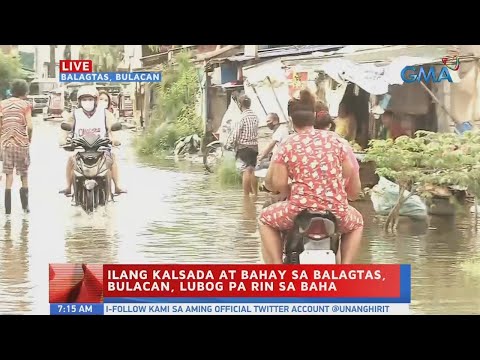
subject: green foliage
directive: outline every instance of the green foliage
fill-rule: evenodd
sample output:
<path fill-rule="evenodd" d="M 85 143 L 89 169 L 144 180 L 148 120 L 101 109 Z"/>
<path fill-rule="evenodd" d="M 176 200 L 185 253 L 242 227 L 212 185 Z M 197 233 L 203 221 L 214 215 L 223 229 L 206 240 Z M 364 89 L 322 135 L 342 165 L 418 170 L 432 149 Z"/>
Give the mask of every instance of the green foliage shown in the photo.
<path fill-rule="evenodd" d="M 222 157 L 218 166 L 215 170 L 216 175 L 221 185 L 238 185 L 242 184 L 242 177 L 237 168 L 236 167 L 236 163 L 235 158 L 231 157 Z"/>
<path fill-rule="evenodd" d="M 64 59 L 67 60 L 71 60 L 71 45 L 65 45 L 63 56 Z"/>
<path fill-rule="evenodd" d="M 365 160 L 375 162 L 377 167 L 377 174 L 394 180 L 402 189 L 415 190 L 423 196 L 428 196 L 427 189 L 429 185 L 444 186 L 457 185 L 466 188 L 472 195 L 480 196 L 480 131 L 467 132 L 461 136 L 451 133 L 436 133 L 420 131 L 412 138 L 404 136 L 398 138 L 394 141 L 390 139 L 386 140 L 371 140 Z"/>
<path fill-rule="evenodd" d="M 155 85 L 155 106 L 150 117 L 150 121 L 149 126 L 146 132 L 138 142 L 139 151 L 144 154 L 160 153 L 166 150 L 172 150 L 177 140 L 183 137 L 195 134 L 200 136 L 203 135 L 203 124 L 201 119 L 196 113 L 196 106 L 199 89 L 199 82 L 197 70 L 194 65 L 190 62 L 190 57 L 188 53 L 179 53 L 175 58 L 174 63 L 167 65 L 162 72 L 162 82 Z"/>
<path fill-rule="evenodd" d="M 80 58 L 92 60 L 94 69 L 94 71 L 99 72 L 113 72 L 117 71 L 117 68 L 123 59 L 124 53 L 124 45 L 83 45 L 80 50 Z"/>
<path fill-rule="evenodd" d="M 0 99 L 5 96 L 5 92 L 10 86 L 10 82 L 17 78 L 22 78 L 21 64 L 18 58 L 14 56 L 4 54 L 0 49 Z"/>
<path fill-rule="evenodd" d="M 153 51 L 151 52 L 160 53 L 165 52 L 171 49 L 176 48 L 182 45 L 148 45 L 149 50 Z"/>

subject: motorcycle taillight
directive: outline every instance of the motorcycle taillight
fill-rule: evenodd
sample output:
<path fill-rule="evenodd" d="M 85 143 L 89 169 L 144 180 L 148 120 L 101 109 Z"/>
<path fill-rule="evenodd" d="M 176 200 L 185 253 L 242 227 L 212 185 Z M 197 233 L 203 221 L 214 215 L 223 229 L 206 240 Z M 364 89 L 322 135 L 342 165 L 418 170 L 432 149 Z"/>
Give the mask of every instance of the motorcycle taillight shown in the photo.
<path fill-rule="evenodd" d="M 322 236 L 327 234 L 327 230 L 324 221 L 314 221 L 307 230 L 306 233 L 309 236 Z"/>

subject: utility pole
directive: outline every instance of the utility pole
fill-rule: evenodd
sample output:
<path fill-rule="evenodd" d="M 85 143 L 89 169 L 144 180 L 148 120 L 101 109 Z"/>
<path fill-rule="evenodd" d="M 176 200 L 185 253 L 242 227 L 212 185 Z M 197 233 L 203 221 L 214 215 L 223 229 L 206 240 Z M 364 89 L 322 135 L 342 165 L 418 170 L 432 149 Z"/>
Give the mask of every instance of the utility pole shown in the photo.
<path fill-rule="evenodd" d="M 65 45 L 64 54 L 64 56 L 63 54 L 65 60 L 71 60 L 72 56 L 71 45 Z"/>
<path fill-rule="evenodd" d="M 50 59 L 49 68 L 48 75 L 49 73 L 49 78 L 55 78 L 56 76 L 56 51 L 57 45 L 50 45 Z"/>

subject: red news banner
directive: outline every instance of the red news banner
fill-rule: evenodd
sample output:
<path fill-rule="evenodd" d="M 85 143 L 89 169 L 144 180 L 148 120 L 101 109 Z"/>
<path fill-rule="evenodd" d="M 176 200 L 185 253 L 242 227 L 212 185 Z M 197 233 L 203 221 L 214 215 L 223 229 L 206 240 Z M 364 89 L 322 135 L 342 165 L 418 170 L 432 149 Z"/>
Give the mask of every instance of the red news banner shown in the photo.
<path fill-rule="evenodd" d="M 104 297 L 170 297 L 174 298 L 187 297 L 324 297 L 336 298 L 343 297 L 368 298 L 396 298 L 400 296 L 400 265 L 225 265 L 104 265 Z"/>

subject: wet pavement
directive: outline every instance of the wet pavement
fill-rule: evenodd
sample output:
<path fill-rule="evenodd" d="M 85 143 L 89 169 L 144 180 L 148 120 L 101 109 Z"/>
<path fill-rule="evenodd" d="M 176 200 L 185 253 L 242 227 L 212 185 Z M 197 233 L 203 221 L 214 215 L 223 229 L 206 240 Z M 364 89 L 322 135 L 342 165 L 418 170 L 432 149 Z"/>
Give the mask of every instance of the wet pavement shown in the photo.
<path fill-rule="evenodd" d="M 27 217 L 21 213 L 18 191 L 19 180 L 15 179 L 13 198 L 13 214 L 7 219 L 3 213 L 3 191 L 0 197 L 0 314 L 48 313 L 48 263 L 56 262 L 99 263 L 261 263 L 258 231 L 255 220 L 263 202 L 260 198 L 257 203 L 244 200 L 240 190 L 220 188 L 212 175 L 207 175 L 201 166 L 170 161 L 152 162 L 137 159 L 130 143 L 132 136 L 129 131 L 121 131 L 122 147 L 116 150 L 123 182 L 128 189 L 128 193 L 117 198 L 115 203 L 89 216 L 71 205 L 70 200 L 57 193 L 64 185 L 66 153 L 58 147 L 59 124 L 36 119 L 31 154 L 32 165 L 30 173 L 31 213 Z M 382 230 L 384 218 L 375 216 L 369 200 L 355 205 L 364 215 L 366 225 L 360 261 L 367 263 L 412 263 L 412 309 L 414 313 L 439 314 L 480 314 L 480 236 L 472 230 L 470 214 L 453 218 L 432 218 L 430 229 L 425 225 L 407 220 L 401 222 L 397 235 L 385 235 Z"/>

